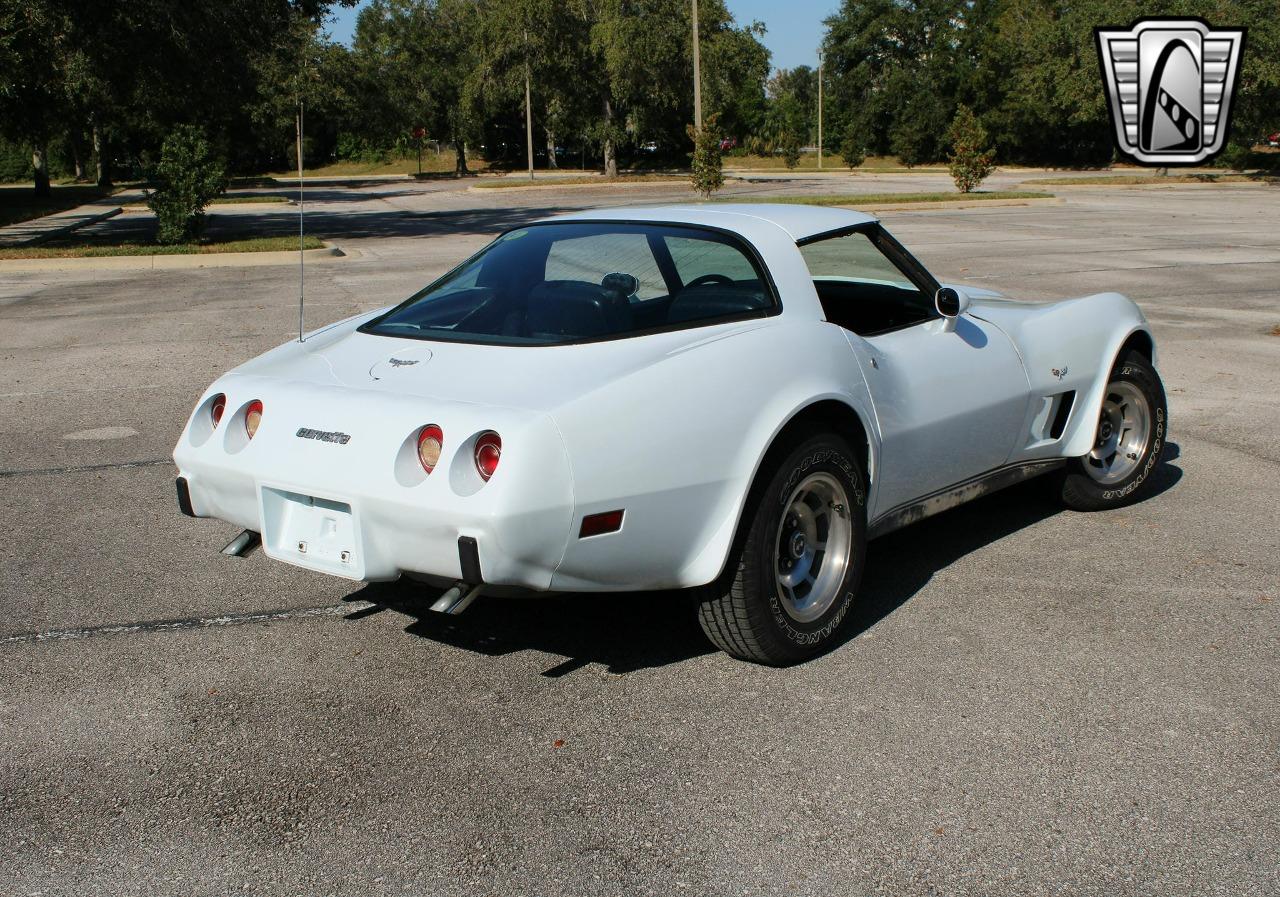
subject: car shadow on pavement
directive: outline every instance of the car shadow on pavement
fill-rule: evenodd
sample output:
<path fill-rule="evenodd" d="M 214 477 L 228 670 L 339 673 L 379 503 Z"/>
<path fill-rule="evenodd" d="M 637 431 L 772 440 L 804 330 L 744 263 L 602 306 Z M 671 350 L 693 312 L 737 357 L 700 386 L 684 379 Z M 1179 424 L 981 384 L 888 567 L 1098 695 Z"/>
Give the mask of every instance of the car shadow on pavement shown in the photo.
<path fill-rule="evenodd" d="M 678 591 L 596 594 L 559 594 L 526 598 L 503 598 L 483 595 L 461 615 L 451 616 L 429 610 L 443 590 L 405 578 L 395 583 L 371 584 L 347 597 L 348 601 L 365 601 L 412 618 L 405 632 L 491 657 L 531 650 L 566 658 L 541 673 L 552 679 L 594 664 L 618 674 L 677 663 L 715 651 L 698 627 L 688 593 Z M 373 609 L 347 615 L 356 619 Z"/>
<path fill-rule="evenodd" d="M 833 651 L 874 626 L 924 588 L 934 575 L 965 555 L 1065 511 L 1050 476 L 1039 477 L 963 505 L 872 541 L 868 546 L 865 573 L 851 617 L 829 649 Z M 1154 469 L 1146 502 L 1174 487 L 1183 475 L 1180 468 L 1170 463 L 1180 457 L 1180 446 L 1168 442 L 1160 464 Z"/>
<path fill-rule="evenodd" d="M 679 591 L 596 594 L 560 594 L 528 598 L 481 597 L 461 616 L 449 616 L 429 610 L 443 590 L 407 579 L 392 583 L 371 583 L 345 598 L 346 602 L 368 602 L 372 607 L 355 610 L 346 618 L 353 621 L 388 609 L 410 618 L 407 633 L 491 657 L 531 650 L 566 658 L 543 671 L 541 675 L 554 678 L 597 664 L 617 675 L 681 662 L 714 652 L 697 624 L 690 593 Z M 1064 511 L 1048 478 L 1037 478 L 959 507 L 870 542 L 863 581 L 849 621 L 829 650 L 835 650 L 877 624 L 925 587 L 934 575 L 964 555 Z M 1175 486 L 1183 471 L 1169 463 L 1179 457 L 1179 446 L 1169 442 L 1162 464 L 1155 470 L 1149 500 Z"/>

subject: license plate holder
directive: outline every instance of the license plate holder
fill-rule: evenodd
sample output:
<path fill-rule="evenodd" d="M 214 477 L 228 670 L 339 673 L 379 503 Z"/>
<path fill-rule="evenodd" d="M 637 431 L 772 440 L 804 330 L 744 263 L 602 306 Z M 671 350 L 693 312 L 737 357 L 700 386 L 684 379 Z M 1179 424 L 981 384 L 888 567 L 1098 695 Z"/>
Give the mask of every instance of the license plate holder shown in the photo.
<path fill-rule="evenodd" d="M 269 556 L 309 569 L 353 579 L 363 579 L 364 565 L 356 519 L 349 503 L 308 495 L 280 488 L 265 486 L 261 490 L 264 550 Z"/>

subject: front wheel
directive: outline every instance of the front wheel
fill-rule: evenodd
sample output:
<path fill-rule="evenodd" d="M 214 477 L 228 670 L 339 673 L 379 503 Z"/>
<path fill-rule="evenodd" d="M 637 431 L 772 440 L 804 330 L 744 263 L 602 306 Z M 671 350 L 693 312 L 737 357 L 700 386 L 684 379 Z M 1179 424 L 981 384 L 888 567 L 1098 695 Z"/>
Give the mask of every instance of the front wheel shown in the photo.
<path fill-rule="evenodd" d="M 713 644 L 737 658 L 773 665 L 795 663 L 817 654 L 832 641 L 847 615 L 861 579 L 866 543 L 865 477 L 859 459 L 844 440 L 831 434 L 815 434 L 801 440 L 771 467 L 760 472 L 763 488 L 750 497 L 725 575 L 700 593 L 698 612 L 702 628 Z"/>
<path fill-rule="evenodd" d="M 1152 474 L 1159 462 L 1165 443 L 1168 416 L 1165 393 L 1159 376 L 1145 356 L 1130 351 L 1120 359 L 1112 370 L 1104 395 L 1093 447 L 1084 457 L 1071 461 L 1062 480 L 1061 498 L 1068 507 L 1082 511 L 1106 510 L 1140 499 L 1150 487 Z"/>

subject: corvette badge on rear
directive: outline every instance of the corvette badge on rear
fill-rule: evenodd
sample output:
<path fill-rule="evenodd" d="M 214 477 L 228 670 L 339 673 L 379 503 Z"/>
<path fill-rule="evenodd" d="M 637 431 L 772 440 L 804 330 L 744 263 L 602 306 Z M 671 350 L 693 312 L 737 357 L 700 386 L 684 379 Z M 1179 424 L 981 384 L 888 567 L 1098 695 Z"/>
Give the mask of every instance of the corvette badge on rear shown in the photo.
<path fill-rule="evenodd" d="M 302 427 L 296 431 L 296 437 L 345 445 L 350 441 L 351 437 L 345 433 L 334 431 L 323 431 Z"/>

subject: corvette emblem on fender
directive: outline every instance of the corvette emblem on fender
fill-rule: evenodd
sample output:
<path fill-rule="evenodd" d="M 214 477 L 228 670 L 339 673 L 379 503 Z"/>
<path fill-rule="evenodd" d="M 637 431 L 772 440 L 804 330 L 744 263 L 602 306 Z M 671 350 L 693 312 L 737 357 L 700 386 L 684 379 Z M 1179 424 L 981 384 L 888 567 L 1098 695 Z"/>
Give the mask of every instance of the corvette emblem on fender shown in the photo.
<path fill-rule="evenodd" d="M 415 365 L 419 363 L 419 359 L 401 359 L 392 357 L 387 360 L 394 367 L 398 367 Z"/>
<path fill-rule="evenodd" d="M 1118 149 L 1141 164 L 1154 166 L 1193 165 L 1207 161 L 1222 151 L 1229 126 L 1232 100 L 1238 84 L 1246 29 L 1213 29 L 1200 19 L 1142 18 L 1130 28 L 1095 28 L 1095 36 Z"/>

